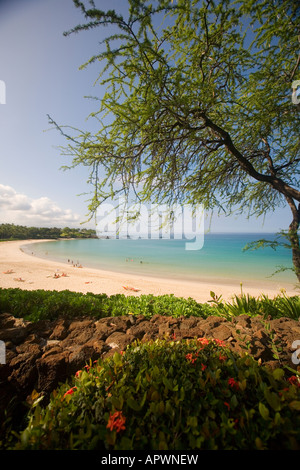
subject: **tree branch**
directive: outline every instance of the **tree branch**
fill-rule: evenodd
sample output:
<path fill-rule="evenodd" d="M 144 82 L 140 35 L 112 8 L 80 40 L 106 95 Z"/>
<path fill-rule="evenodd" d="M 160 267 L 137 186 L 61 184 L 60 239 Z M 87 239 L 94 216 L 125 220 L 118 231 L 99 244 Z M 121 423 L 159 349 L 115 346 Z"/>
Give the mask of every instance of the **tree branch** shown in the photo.
<path fill-rule="evenodd" d="M 264 182 L 270 184 L 273 188 L 277 190 L 285 196 L 287 196 L 300 202 L 300 191 L 293 188 L 283 181 L 282 179 L 275 176 L 262 174 L 256 170 L 248 159 L 242 155 L 242 154 L 236 147 L 227 131 L 226 131 L 211 120 L 207 117 L 205 113 L 197 111 L 198 116 L 203 119 L 207 127 L 208 127 L 215 133 L 223 138 L 224 144 L 227 149 L 238 161 L 243 170 L 249 175 L 258 181 Z"/>

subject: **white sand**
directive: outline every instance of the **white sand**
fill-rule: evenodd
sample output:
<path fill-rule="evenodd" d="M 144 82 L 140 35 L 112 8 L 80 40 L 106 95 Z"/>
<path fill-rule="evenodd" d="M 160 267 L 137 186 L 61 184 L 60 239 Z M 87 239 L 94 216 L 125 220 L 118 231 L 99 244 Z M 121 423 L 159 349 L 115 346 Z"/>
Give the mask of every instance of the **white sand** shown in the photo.
<path fill-rule="evenodd" d="M 21 248 L 24 244 L 40 242 L 42 240 L 24 240 L 17 241 L 0 242 L 0 287 L 4 288 L 15 287 L 28 290 L 42 289 L 59 291 L 67 289 L 71 291 L 82 292 L 104 293 L 111 295 L 119 293 L 129 295 L 154 294 L 154 295 L 173 294 L 178 297 L 192 298 L 200 302 L 211 300 L 210 291 L 214 291 L 218 296 L 222 295 L 223 300 L 230 300 L 232 295 L 241 293 L 240 281 L 220 280 L 201 282 L 195 282 L 156 278 L 97 270 L 83 267 L 79 268 L 69 265 L 39 258 L 23 252 Z M 274 282 L 265 282 L 243 281 L 243 292 L 257 297 L 263 293 L 272 298 L 281 293 L 282 288 L 286 289 L 287 295 L 299 295 L 299 291 L 294 289 L 294 285 Z M 138 290 L 125 290 L 123 286 L 128 286 Z M 59 277 L 55 278 L 55 272 Z"/>

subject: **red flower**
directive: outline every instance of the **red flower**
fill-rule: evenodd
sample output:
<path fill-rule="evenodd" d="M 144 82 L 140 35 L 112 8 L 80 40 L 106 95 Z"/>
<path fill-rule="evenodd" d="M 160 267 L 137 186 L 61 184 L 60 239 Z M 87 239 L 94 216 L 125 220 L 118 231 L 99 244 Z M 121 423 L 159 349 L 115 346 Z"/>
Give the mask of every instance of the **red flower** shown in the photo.
<path fill-rule="evenodd" d="M 206 338 L 198 338 L 197 341 L 199 342 L 204 346 L 209 344 L 209 340 Z"/>
<path fill-rule="evenodd" d="M 77 388 L 78 387 L 73 387 L 67 391 L 64 395 L 64 399 L 67 395 L 72 395 Z"/>
<path fill-rule="evenodd" d="M 224 347 L 226 346 L 225 342 L 223 340 L 215 339 L 214 338 L 215 343 L 219 346 Z"/>
<path fill-rule="evenodd" d="M 204 365 L 202 362 L 201 367 L 202 371 L 204 371 L 207 367 L 207 365 Z"/>
<path fill-rule="evenodd" d="M 224 361 L 228 358 L 226 356 L 222 356 L 220 353 L 219 358 L 220 361 Z"/>
<path fill-rule="evenodd" d="M 300 388 L 300 381 L 299 377 L 297 377 L 294 375 L 287 379 L 290 384 L 293 385 L 294 385 Z"/>
<path fill-rule="evenodd" d="M 224 402 L 224 406 L 225 404 L 228 408 L 229 411 L 230 409 L 230 405 L 228 404 L 230 403 Z"/>
<path fill-rule="evenodd" d="M 229 378 L 228 380 L 228 384 L 232 387 L 231 388 L 239 389 L 239 385 L 238 382 L 235 381 L 234 378 Z"/>
<path fill-rule="evenodd" d="M 187 355 L 185 356 L 187 360 L 188 360 L 193 364 L 196 360 L 198 358 L 194 357 L 194 359 L 192 353 L 187 353 L 189 354 L 185 354 Z"/>
<path fill-rule="evenodd" d="M 107 426 L 106 427 L 112 431 L 115 429 L 117 433 L 121 431 L 127 429 L 125 428 L 125 424 L 126 418 L 122 415 L 122 411 L 117 411 L 113 414 L 114 415 L 110 414 Z"/>

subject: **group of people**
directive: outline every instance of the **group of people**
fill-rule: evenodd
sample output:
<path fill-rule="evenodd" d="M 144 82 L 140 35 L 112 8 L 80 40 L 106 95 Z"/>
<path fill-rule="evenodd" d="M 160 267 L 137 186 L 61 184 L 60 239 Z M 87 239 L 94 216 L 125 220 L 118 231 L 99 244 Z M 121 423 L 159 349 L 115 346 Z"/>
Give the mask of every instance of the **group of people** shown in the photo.
<path fill-rule="evenodd" d="M 70 259 L 68 259 L 68 263 L 71 263 L 73 267 L 83 268 L 82 267 L 82 266 L 78 261 L 75 265 L 73 261 L 70 261 Z"/>
<path fill-rule="evenodd" d="M 62 274 L 56 273 L 54 275 L 55 280 L 57 278 L 63 277 L 67 277 L 68 275 L 67 274 L 63 272 Z"/>

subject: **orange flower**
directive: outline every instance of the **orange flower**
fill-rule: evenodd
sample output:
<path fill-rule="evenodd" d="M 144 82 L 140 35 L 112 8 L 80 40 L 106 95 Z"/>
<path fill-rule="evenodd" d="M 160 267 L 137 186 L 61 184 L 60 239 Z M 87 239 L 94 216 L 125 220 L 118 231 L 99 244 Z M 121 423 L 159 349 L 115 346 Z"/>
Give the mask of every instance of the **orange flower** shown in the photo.
<path fill-rule="evenodd" d="M 206 338 L 198 338 L 197 341 L 199 342 L 204 346 L 209 344 L 209 340 Z"/>
<path fill-rule="evenodd" d="M 197 358 L 195 357 L 194 359 L 192 353 L 187 353 L 189 354 L 185 354 L 187 355 L 185 356 L 187 360 L 188 360 L 193 364 L 196 360 Z"/>
<path fill-rule="evenodd" d="M 115 429 L 117 433 L 121 431 L 127 429 L 125 428 L 125 424 L 126 418 L 122 415 L 122 411 L 117 411 L 113 414 L 110 414 L 107 426 L 106 427 L 112 431 Z"/>
<path fill-rule="evenodd" d="M 216 338 L 215 340 L 214 338 L 215 343 L 219 346 L 224 347 L 226 346 L 225 342 L 222 340 L 220 340 Z"/>

